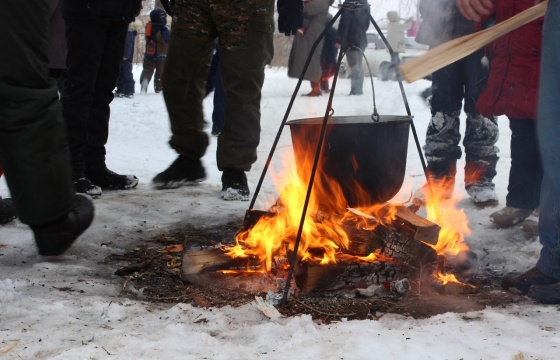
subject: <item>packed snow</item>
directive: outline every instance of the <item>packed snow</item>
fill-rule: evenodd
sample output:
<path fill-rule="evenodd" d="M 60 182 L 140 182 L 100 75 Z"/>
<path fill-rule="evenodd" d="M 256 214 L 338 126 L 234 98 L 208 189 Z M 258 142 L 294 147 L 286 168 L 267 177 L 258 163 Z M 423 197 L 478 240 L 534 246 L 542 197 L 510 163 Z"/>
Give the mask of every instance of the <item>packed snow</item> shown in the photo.
<path fill-rule="evenodd" d="M 115 99 L 111 106 L 112 111 L 107 156 L 108 167 L 120 173 L 135 174 L 140 180 L 138 188 L 127 191 L 107 191 L 95 200 L 96 218 L 92 226 L 64 256 L 49 260 L 38 256 L 30 229 L 17 221 L 0 228 L 0 357 L 6 359 L 359 359 L 559 359 L 560 315 L 558 306 L 541 306 L 530 301 L 465 313 L 446 313 L 421 320 L 387 313 L 379 319 L 322 324 L 305 315 L 288 318 L 268 318 L 253 301 L 240 307 L 198 308 L 185 304 L 159 304 L 127 298 L 126 294 L 135 292 L 141 297 L 141 289 L 133 289 L 114 273 L 116 269 L 102 261 L 110 254 L 121 253 L 158 234 L 189 224 L 208 227 L 233 221 L 241 221 L 249 202 L 228 202 L 220 199 L 221 182 L 215 159 L 216 141 L 214 136 L 203 160 L 209 179 L 197 186 L 162 191 L 151 189 L 150 180 L 171 163 L 176 155 L 167 144 L 170 134 L 167 112 L 161 94 L 155 94 L 151 85 L 147 95 L 138 94 L 132 99 Z M 460 160 L 455 193 L 468 218 L 471 232 L 465 239 L 472 251 L 477 253 L 481 263 L 499 272 L 529 269 L 536 261 L 540 248 L 537 237 L 524 234 L 518 226 L 503 231 L 494 227 L 487 216 L 505 205 L 510 161 L 509 145 L 510 133 L 507 118 L 499 118 L 500 129 L 498 174 L 495 179 L 500 205 L 487 208 L 476 208 L 466 196 L 462 179 L 464 158 Z M 297 82 L 286 77 L 286 68 L 267 68 L 262 100 L 262 133 L 257 162 L 248 176 L 250 189 L 254 190 Z M 333 104 L 336 116 L 372 114 L 373 105 L 371 83 L 366 79 L 364 96 L 349 96 L 349 79 L 339 79 Z M 405 107 L 397 83 L 374 80 L 378 112 L 389 115 L 405 115 Z M 419 95 L 430 83 L 423 80 L 404 86 L 421 144 L 430 115 L 428 106 Z M 394 201 L 405 201 L 424 181 L 420 159 L 411 133 L 409 140 L 406 180 Z M 289 119 L 324 116 L 328 97 L 309 98 L 297 96 Z M 267 177 L 255 208 L 263 208 L 277 195 L 272 183 Z M 284 130 L 274 160 L 291 152 L 290 132 Z M 208 121 L 212 107 L 211 97 L 203 102 Z M 0 183 L 0 196 L 9 197 L 9 191 L 3 179 Z M 304 81 L 300 93 L 309 92 L 309 84 Z M 141 66 L 135 66 L 135 79 L 139 77 Z"/>

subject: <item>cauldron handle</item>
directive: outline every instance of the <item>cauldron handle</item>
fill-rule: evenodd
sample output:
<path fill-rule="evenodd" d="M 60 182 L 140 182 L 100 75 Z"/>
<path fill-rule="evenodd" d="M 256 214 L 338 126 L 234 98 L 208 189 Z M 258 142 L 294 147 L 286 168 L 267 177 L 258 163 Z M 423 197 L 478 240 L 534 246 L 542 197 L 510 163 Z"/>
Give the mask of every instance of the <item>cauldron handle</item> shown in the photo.
<path fill-rule="evenodd" d="M 360 47 L 353 45 L 351 49 L 359 51 L 365 61 L 366 65 L 368 69 L 370 82 L 371 82 L 372 93 L 373 107 L 373 114 L 371 115 L 371 119 L 375 122 L 379 122 L 380 120 L 380 116 L 377 110 L 376 103 L 375 89 L 373 80 L 373 76 L 370 65 L 364 52 Z"/>

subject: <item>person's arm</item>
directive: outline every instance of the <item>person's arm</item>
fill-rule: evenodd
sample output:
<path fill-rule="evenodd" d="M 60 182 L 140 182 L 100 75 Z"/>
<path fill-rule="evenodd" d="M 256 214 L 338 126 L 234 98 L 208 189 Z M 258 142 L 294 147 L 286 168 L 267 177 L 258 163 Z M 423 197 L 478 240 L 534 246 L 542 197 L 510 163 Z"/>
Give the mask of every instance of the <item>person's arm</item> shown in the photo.
<path fill-rule="evenodd" d="M 494 7 L 494 0 L 457 0 L 456 3 L 457 7 L 463 15 L 467 19 L 475 21 L 480 21 L 484 15 L 489 15 L 493 11 Z"/>

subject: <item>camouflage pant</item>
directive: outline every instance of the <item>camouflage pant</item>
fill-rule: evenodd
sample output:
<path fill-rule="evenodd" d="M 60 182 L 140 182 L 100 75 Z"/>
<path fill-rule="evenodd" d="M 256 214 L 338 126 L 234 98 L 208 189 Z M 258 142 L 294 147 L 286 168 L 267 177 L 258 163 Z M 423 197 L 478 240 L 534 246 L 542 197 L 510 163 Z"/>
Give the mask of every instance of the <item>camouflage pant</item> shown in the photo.
<path fill-rule="evenodd" d="M 233 169 L 248 171 L 256 160 L 256 150 L 260 140 L 260 107 L 261 91 L 264 80 L 264 67 L 273 57 L 274 0 L 178 0 L 175 7 L 165 71 L 163 75 L 163 91 L 171 122 L 172 134 L 170 144 L 178 153 L 197 160 L 203 156 L 208 145 L 208 136 L 203 130 L 203 121 L 202 102 L 204 95 L 204 88 L 215 39 L 219 38 L 220 50 L 220 67 L 227 98 L 224 129 L 218 139 L 217 162 L 218 170 Z"/>

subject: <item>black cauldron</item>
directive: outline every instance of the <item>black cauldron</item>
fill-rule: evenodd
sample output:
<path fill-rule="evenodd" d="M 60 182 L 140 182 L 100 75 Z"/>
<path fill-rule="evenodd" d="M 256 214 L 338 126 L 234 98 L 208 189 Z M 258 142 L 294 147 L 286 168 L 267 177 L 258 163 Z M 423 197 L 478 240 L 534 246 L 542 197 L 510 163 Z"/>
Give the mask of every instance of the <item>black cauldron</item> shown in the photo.
<path fill-rule="evenodd" d="M 319 174 L 323 173 L 331 179 L 338 182 L 350 207 L 364 207 L 388 201 L 398 193 L 404 180 L 406 166 L 409 130 L 412 118 L 408 116 L 380 115 L 377 121 L 372 120 L 372 116 L 358 116 L 331 117 L 328 121 L 317 173 L 313 184 L 323 180 Z M 298 173 L 302 174 L 304 164 L 313 164 L 324 118 L 307 118 L 285 122 L 290 128 Z M 363 191 L 357 191 L 356 186 L 361 186 Z M 324 181 L 321 185 L 328 188 L 328 184 Z"/>

